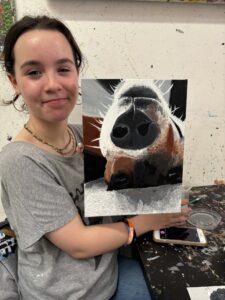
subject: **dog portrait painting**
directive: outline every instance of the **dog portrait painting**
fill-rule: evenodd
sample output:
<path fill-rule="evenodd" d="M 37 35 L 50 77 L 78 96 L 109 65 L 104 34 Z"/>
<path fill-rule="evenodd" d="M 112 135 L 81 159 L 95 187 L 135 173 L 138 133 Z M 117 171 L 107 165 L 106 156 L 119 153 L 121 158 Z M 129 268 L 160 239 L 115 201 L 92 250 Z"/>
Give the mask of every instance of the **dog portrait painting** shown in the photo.
<path fill-rule="evenodd" d="M 83 79 L 81 85 L 83 109 L 84 158 L 85 183 L 84 187 L 85 203 L 85 212 L 87 216 L 124 215 L 143 213 L 176 212 L 180 211 L 181 191 L 184 147 L 187 88 L 187 80 L 118 79 Z"/>

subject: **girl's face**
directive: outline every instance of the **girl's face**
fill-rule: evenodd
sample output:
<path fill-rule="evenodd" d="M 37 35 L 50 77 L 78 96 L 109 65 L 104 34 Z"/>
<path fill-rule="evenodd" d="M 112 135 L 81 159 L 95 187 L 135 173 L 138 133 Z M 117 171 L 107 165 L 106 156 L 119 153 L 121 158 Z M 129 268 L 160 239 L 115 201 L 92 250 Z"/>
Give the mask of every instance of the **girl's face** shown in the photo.
<path fill-rule="evenodd" d="M 39 30 L 35 29 L 24 33 L 18 39 L 14 47 L 15 65 L 14 64 L 15 76 L 9 75 L 9 78 L 13 85 L 16 92 L 22 96 L 28 108 L 31 118 L 48 122 L 58 122 L 66 120 L 74 107 L 78 97 L 78 72 L 75 64 L 71 46 L 63 34 L 57 31 L 49 30 Z"/>

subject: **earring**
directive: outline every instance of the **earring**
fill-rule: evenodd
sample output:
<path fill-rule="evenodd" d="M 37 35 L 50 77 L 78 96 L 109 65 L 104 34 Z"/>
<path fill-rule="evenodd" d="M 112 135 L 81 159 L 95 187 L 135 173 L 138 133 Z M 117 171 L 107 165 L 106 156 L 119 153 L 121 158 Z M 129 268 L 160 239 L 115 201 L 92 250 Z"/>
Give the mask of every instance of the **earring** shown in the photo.
<path fill-rule="evenodd" d="M 22 112 L 25 110 L 25 104 L 24 102 L 21 106 L 20 104 L 20 108 L 16 107 L 15 102 L 16 104 L 17 99 L 19 98 L 21 94 L 15 93 L 15 94 L 11 102 L 13 105 L 13 106 L 17 111 Z"/>

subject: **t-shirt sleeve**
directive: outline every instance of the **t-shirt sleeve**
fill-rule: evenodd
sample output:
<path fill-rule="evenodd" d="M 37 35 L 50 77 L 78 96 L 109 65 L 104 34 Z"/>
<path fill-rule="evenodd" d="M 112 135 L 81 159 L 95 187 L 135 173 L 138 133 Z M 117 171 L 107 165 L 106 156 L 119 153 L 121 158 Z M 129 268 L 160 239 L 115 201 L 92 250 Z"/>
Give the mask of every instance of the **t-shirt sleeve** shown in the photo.
<path fill-rule="evenodd" d="M 40 239 L 44 235 L 49 232 L 61 227 L 66 224 L 74 218 L 77 212 L 77 209 L 70 195 L 63 185 L 59 181 L 51 168 L 42 163 L 40 163 L 30 157 L 25 155 L 17 159 L 13 159 L 7 166 L 7 170 L 5 173 L 4 179 L 2 179 L 2 196 L 11 226 L 16 233 L 18 243 L 21 249 L 27 248 Z"/>

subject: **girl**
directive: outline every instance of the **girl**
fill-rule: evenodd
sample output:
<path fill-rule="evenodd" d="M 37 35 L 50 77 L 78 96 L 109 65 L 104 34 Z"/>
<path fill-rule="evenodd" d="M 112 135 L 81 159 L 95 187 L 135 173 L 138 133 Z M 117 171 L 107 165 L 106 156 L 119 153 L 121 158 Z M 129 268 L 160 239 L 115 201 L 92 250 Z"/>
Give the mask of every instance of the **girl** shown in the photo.
<path fill-rule="evenodd" d="M 138 237 L 150 230 L 183 224 L 186 220 L 189 208 L 184 208 L 180 214 L 144 215 L 136 216 L 124 221 L 112 223 L 110 218 L 103 218 L 103 223 L 93 225 L 83 216 L 83 162 L 80 144 L 82 140 L 82 133 L 80 127 L 73 125 L 68 125 L 68 118 L 77 101 L 78 95 L 78 82 L 79 70 L 82 63 L 82 55 L 71 33 L 65 25 L 58 20 L 44 16 L 39 17 L 25 17 L 13 25 L 6 36 L 4 52 L 5 69 L 16 93 L 13 104 L 21 95 L 29 112 L 29 119 L 13 141 L 2 149 L 0 161 L 0 170 L 2 190 L 2 202 L 11 226 L 15 232 L 18 243 L 18 282 L 20 297 L 27 300 L 54 299 L 111 299 L 150 299 L 143 277 L 136 264 L 132 269 L 132 261 L 126 268 L 125 282 L 118 280 L 117 249 L 126 244 L 130 244 L 134 237 L 134 231 Z M 129 281 L 129 277 L 137 279 L 137 283 Z M 125 278 L 119 273 L 119 279 Z M 129 291 L 125 288 L 129 284 Z"/>

